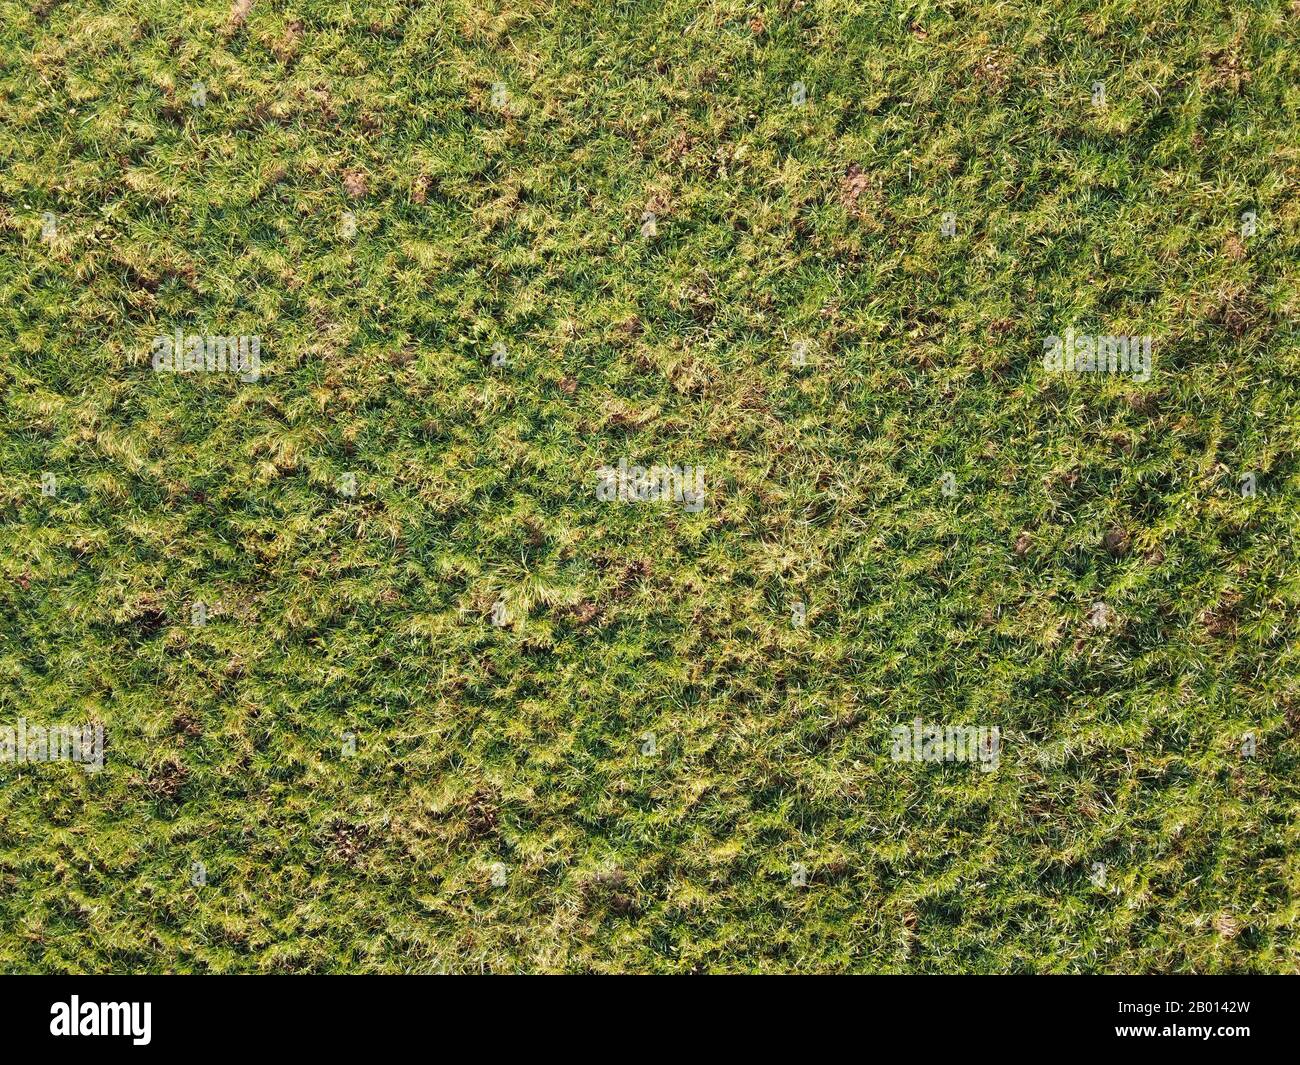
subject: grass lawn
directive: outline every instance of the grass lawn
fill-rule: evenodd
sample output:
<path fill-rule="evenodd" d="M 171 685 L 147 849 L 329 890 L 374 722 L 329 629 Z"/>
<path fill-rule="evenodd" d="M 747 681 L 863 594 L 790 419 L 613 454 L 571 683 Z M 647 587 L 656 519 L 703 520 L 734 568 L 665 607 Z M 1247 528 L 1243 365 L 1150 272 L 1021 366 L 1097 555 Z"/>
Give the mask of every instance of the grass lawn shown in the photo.
<path fill-rule="evenodd" d="M 1300 972 L 1300 942 L 1300 1 L 1032 2 L 361 0 L 0 0 L 0 755 L 0 972 Z M 1107 337 L 1146 338 L 1150 366 L 1089 373 L 1050 366 L 1051 337 L 1095 353 Z M 19 745 L 21 727 L 102 725 L 102 770 Z M 978 758 L 900 757 L 897 728 L 980 729 Z M 683 499 L 606 499 L 619 465 L 679 467 Z"/>

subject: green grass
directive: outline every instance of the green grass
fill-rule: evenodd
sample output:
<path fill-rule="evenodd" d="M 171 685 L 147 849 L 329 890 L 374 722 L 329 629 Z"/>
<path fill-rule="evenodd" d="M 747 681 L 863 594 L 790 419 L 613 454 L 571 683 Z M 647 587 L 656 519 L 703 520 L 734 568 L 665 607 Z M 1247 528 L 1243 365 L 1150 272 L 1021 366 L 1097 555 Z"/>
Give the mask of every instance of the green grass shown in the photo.
<path fill-rule="evenodd" d="M 256 0 L 242 25 L 225 2 L 0 0 L 0 724 L 103 722 L 109 743 L 102 773 L 63 763 L 0 765 L 0 971 L 1300 972 L 1300 559 L 1299 555 L 1300 9 L 1274 0 L 1064 3 L 580 3 Z M 1153 377 L 1052 375 L 1041 366 L 1042 339 L 1066 329 L 1153 337 Z M 261 379 L 153 373 L 149 344 L 172 330 L 261 336 Z M 705 510 L 597 502 L 596 468 L 620 460 L 704 467 Z M 1001 729 L 999 768 L 891 761 L 891 727 L 914 719 Z M 188 624 L 195 600 L 214 604 L 207 627 Z M 1098 600 L 1113 611 L 1104 629 L 1086 620 Z"/>

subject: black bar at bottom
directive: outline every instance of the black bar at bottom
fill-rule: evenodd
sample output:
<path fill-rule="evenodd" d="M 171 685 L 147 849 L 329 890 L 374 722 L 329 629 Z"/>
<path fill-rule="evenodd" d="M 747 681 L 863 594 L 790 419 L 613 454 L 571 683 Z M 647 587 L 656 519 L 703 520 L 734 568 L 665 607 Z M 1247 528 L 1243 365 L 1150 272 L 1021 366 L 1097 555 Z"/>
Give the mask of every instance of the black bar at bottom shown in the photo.
<path fill-rule="evenodd" d="M 6 1050 L 147 1053 L 201 1050 L 204 1054 L 247 1050 L 400 1052 L 414 1041 L 482 1040 L 484 1052 L 540 1047 L 639 1046 L 656 1031 L 673 1046 L 689 1030 L 740 1046 L 754 1036 L 793 1053 L 833 1035 L 874 1042 L 881 1038 L 914 1038 L 928 1051 L 947 1046 L 1023 1050 L 1165 1047 L 1184 1053 L 1196 1045 L 1218 1053 L 1281 1046 L 1295 984 L 1268 977 L 868 977 L 829 988 L 787 981 L 685 989 L 681 983 L 637 981 L 568 987 L 501 981 L 488 990 L 481 981 L 363 977 L 174 978 L 146 977 L 8 977 L 2 981 Z"/>

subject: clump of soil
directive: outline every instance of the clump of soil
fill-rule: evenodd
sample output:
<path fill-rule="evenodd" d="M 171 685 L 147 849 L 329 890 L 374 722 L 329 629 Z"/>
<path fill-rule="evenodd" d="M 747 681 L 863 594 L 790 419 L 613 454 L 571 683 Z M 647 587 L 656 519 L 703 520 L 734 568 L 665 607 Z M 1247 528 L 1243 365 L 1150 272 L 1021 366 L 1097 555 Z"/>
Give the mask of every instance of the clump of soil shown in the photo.
<path fill-rule="evenodd" d="M 365 197 L 369 192 L 368 181 L 364 173 L 358 170 L 346 170 L 343 175 L 343 181 L 345 192 L 350 198 L 357 199 Z"/>

